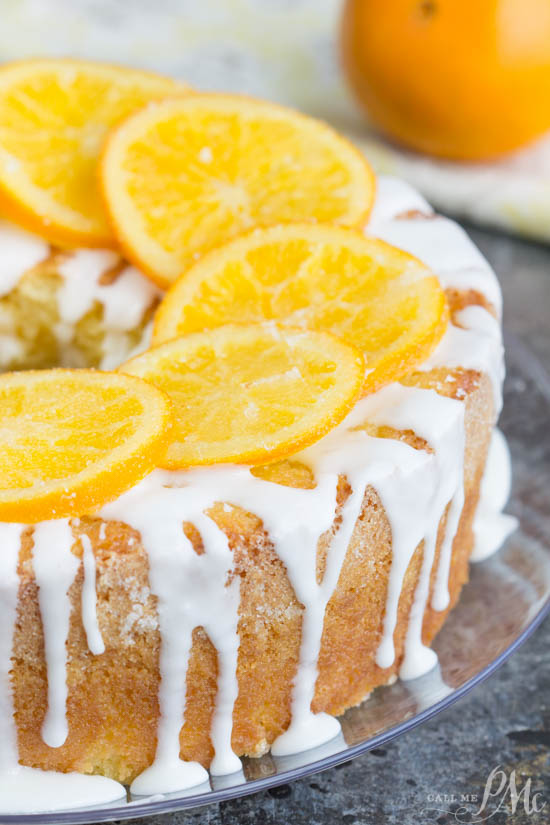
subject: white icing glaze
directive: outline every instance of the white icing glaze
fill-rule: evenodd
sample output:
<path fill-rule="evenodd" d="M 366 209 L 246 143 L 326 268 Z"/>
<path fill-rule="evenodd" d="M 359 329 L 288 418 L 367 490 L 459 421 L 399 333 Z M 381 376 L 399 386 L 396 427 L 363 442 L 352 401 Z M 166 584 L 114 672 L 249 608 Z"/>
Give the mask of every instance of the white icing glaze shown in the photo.
<path fill-rule="evenodd" d="M 127 333 L 137 327 L 159 293 L 158 289 L 133 266 L 126 265 L 111 283 L 101 284 L 104 273 L 121 264 L 120 256 L 114 251 L 84 249 L 72 252 L 59 267 L 59 273 L 63 278 L 57 297 L 60 320 L 55 328 L 55 333 L 67 358 L 69 366 L 74 366 L 78 359 L 78 354 L 71 351 L 70 344 L 73 338 L 75 324 L 91 310 L 97 302 L 102 306 L 105 331 L 102 347 L 103 354 L 100 366 L 104 369 L 113 369 L 128 358 L 128 342 Z"/>
<path fill-rule="evenodd" d="M 444 336 L 432 354 L 420 368 L 425 371 L 438 367 L 471 369 L 487 374 L 492 383 L 495 417 L 500 412 L 502 405 L 502 386 L 504 378 L 504 353 L 499 322 L 486 310 L 479 306 L 470 306 L 458 312 L 456 319 L 460 325 L 449 324 Z"/>
<path fill-rule="evenodd" d="M 47 666 L 48 707 L 42 730 L 42 738 L 47 745 L 56 749 L 65 743 L 68 733 L 68 727 L 66 715 L 66 703 L 68 692 L 66 673 L 67 656 L 66 643 L 68 638 L 71 607 L 68 591 L 72 584 L 79 566 L 79 561 L 71 551 L 74 538 L 67 518 L 37 524 L 34 529 L 33 540 L 33 565 L 36 581 L 39 589 L 38 596 L 44 636 L 45 657 Z"/>
<path fill-rule="evenodd" d="M 102 278 L 106 272 L 122 263 L 120 256 L 112 250 L 81 249 L 67 253 L 64 261 L 59 265 L 58 272 L 62 279 L 57 295 L 59 321 L 52 330 L 63 350 L 63 360 L 69 366 L 84 366 L 71 346 L 75 326 L 98 302 L 103 310 L 103 320 L 106 332 L 103 343 L 102 369 L 113 369 L 129 356 L 127 333 L 138 326 L 160 292 L 154 284 L 131 265 L 124 266 L 111 283 L 102 284 Z M 50 247 L 45 241 L 5 221 L 0 220 L 0 298 L 10 293 L 24 274 L 50 254 Z M 22 352 L 14 330 L 11 334 L 8 315 L 8 326 L 0 338 L 0 365 L 7 365 Z"/>
<path fill-rule="evenodd" d="M 161 484 L 155 485 L 151 477 L 116 503 L 105 508 L 104 514 L 130 523 L 138 529 L 149 556 L 151 589 L 158 599 L 158 612 L 161 637 L 159 702 L 161 717 L 158 730 L 157 749 L 154 763 L 133 782 L 133 793 L 147 795 L 158 791 L 169 792 L 204 782 L 208 775 L 199 764 L 180 761 L 179 735 L 185 716 L 185 698 L 186 676 L 194 627 L 202 626 L 217 648 L 219 672 L 217 718 L 212 730 L 212 741 L 215 751 L 213 768 L 228 773 L 241 769 L 240 762 L 231 749 L 232 711 L 236 695 L 236 678 L 228 667 L 228 660 L 236 668 L 237 642 L 238 578 L 227 584 L 233 561 L 226 537 L 208 517 L 203 514 L 200 505 L 187 510 L 184 503 L 186 491 L 164 487 L 163 481 L 170 483 L 169 475 L 153 474 Z M 194 522 L 200 529 L 205 545 L 205 554 L 198 555 L 183 532 L 181 523 L 186 520 Z"/>
<path fill-rule="evenodd" d="M 82 590 L 82 599 L 81 603 L 82 613 L 82 619 L 90 652 L 97 656 L 105 652 L 105 648 L 98 622 L 97 613 L 96 570 L 95 558 L 90 538 L 87 534 L 82 534 L 80 538 L 83 550 L 83 558 L 84 578 Z"/>
<path fill-rule="evenodd" d="M 19 765 L 18 760 L 17 739 L 13 714 L 13 701 L 9 674 L 12 666 L 11 658 L 19 582 L 17 573 L 18 557 L 23 526 L 15 524 L 0 524 L 0 626 L 3 630 L 0 634 L 0 813 L 19 814 L 58 810 L 110 803 L 125 797 L 124 787 L 114 781 L 100 776 L 86 776 L 74 773 L 64 774 L 51 771 L 42 771 Z"/>
<path fill-rule="evenodd" d="M 510 495 L 512 475 L 509 449 L 505 438 L 501 431 L 495 428 L 493 431 L 486 465 L 480 491 L 480 497 L 474 522 L 474 535 L 475 539 L 474 548 L 470 558 L 473 562 L 479 562 L 491 556 L 518 527 L 518 521 L 515 517 L 502 513 Z"/>
<path fill-rule="evenodd" d="M 431 606 L 438 611 L 448 606 L 448 579 L 452 545 L 463 503 L 464 404 L 423 389 L 392 385 L 358 403 L 345 422 L 296 458 L 313 468 L 317 486 L 312 490 L 288 488 L 253 477 L 247 468 L 226 466 L 174 473 L 156 471 L 102 511 L 102 518 L 125 521 L 138 531 L 149 559 L 151 592 L 156 596 L 161 639 L 159 704 L 160 712 L 155 762 L 134 781 L 132 792 L 145 795 L 172 792 L 204 782 L 208 775 L 199 764 L 181 761 L 179 735 L 185 720 L 186 677 L 194 628 L 202 627 L 218 654 L 218 689 L 210 736 L 216 753 L 210 771 L 221 776 L 242 768 L 231 746 L 233 708 L 237 695 L 239 582 L 226 536 L 206 514 L 214 502 L 223 502 L 226 510 L 236 505 L 257 515 L 285 568 L 302 610 L 302 639 L 293 688 L 290 726 L 271 747 L 275 755 L 289 754 L 323 743 L 339 733 L 339 723 L 329 715 L 312 711 L 326 606 L 334 593 L 368 486 L 373 487 L 382 501 L 391 531 L 392 561 L 377 664 L 389 668 L 395 657 L 393 637 L 404 576 L 417 546 L 423 545 L 421 569 L 410 614 L 400 675 L 410 680 L 432 668 L 438 659 L 422 642 L 422 627 L 436 547 L 438 522 L 447 511 Z M 443 218 L 396 220 L 396 216 L 413 210 L 430 211 L 425 201 L 408 186 L 391 179 L 380 179 L 377 199 L 367 231 L 412 252 L 433 268 L 445 287 L 478 289 L 500 312 L 500 289 L 488 265 L 459 227 Z M 35 527 L 33 562 L 38 585 L 48 671 L 48 712 L 42 736 L 50 746 L 59 746 L 66 739 L 66 645 L 70 615 L 69 590 L 80 564 L 71 551 L 73 537 L 67 519 Z M 110 287 L 99 284 L 100 275 L 118 260 L 112 252 L 83 250 L 65 262 L 60 300 L 61 318 L 68 329 L 98 299 L 114 334 L 133 328 L 156 291 L 129 267 Z M 424 369 L 438 366 L 471 368 L 488 374 L 492 381 L 498 410 L 503 372 L 500 324 L 482 307 L 467 307 L 458 315 Z M 96 612 L 95 561 L 88 536 L 82 536 L 84 574 L 82 617 L 90 650 L 99 655 L 103 648 Z M 330 540 L 323 577 L 317 581 L 317 554 L 320 535 L 333 528 L 337 507 L 338 477 L 346 476 L 352 490 L 341 509 L 339 523 Z M 16 550 L 0 559 L 9 593 L 0 590 L 0 618 L 7 617 L 6 628 L 14 625 Z M 427 449 L 415 449 L 399 439 L 373 438 L 359 428 L 365 421 L 414 432 L 428 443 Z M 0 647 L 0 703 L 3 718 L 12 718 L 8 679 L 10 646 Z M 13 720 L 9 735 L 0 739 L 0 763 L 18 771 Z M 205 552 L 198 555 L 182 530 L 182 522 L 191 522 L 200 532 Z M 14 525 L 0 526 L 3 542 L 16 548 L 21 528 Z M 493 531 L 500 498 L 495 503 L 494 482 L 487 482 L 486 502 L 492 497 Z"/>
<path fill-rule="evenodd" d="M 433 212 L 430 205 L 421 194 L 406 182 L 393 176 L 381 175 L 377 179 L 375 202 L 369 217 L 369 225 L 373 226 L 395 218 L 399 215 L 403 215 L 409 212 L 417 211 L 430 216 Z"/>
<path fill-rule="evenodd" d="M 419 218 L 399 219 L 398 215 L 413 209 L 429 213 L 416 198 L 409 194 L 410 187 L 397 179 L 379 178 L 379 196 L 389 195 L 382 205 L 375 204 L 366 228 L 367 234 L 376 236 L 397 247 L 402 249 L 419 258 L 437 274 L 444 288 L 475 289 L 485 296 L 501 317 L 502 299 L 499 282 L 489 264 L 461 227 L 453 221 L 441 216 L 434 216 L 430 219 Z"/>
<path fill-rule="evenodd" d="M 50 248 L 47 242 L 4 220 L 0 220 L 0 298 L 12 291 L 24 274 L 43 260 L 49 256 Z"/>
<path fill-rule="evenodd" d="M 404 678 L 414 678 L 434 661 L 434 654 L 421 643 L 422 622 L 428 594 L 429 581 L 436 545 L 438 524 L 449 504 L 446 528 L 442 543 L 432 602 L 433 609 L 442 610 L 447 607 L 449 599 L 447 586 L 452 545 L 464 501 L 463 468 L 464 448 L 464 409 L 462 403 L 439 395 L 434 391 L 392 385 L 378 393 L 377 404 L 381 403 L 379 410 L 369 414 L 368 419 L 376 424 L 386 424 L 400 430 L 411 430 L 426 441 L 434 453 L 427 462 L 421 483 L 416 487 L 409 482 L 401 491 L 393 478 L 389 479 L 383 489 L 378 488 L 392 529 L 392 546 L 393 558 L 386 609 L 384 635 L 378 652 L 377 663 L 382 667 L 389 667 L 394 661 L 393 634 L 397 619 L 397 609 L 404 576 L 413 553 L 420 542 L 424 541 L 423 562 L 409 621 L 404 658 L 400 674 Z"/>
<path fill-rule="evenodd" d="M 490 270 L 489 264 L 461 227 L 453 221 L 439 215 L 428 219 L 420 217 L 408 219 L 394 219 L 375 223 L 369 222 L 366 231 L 401 249 L 405 250 L 420 259 L 437 274 L 444 272 L 463 270 L 472 268 Z"/>
<path fill-rule="evenodd" d="M 377 210 L 376 204 L 366 229 L 367 233 L 380 238 L 416 256 L 430 267 L 439 278 L 444 288 L 477 289 L 494 307 L 500 319 L 502 301 L 499 283 L 487 261 L 458 224 L 443 217 L 399 219 L 398 215 L 411 209 L 419 208 L 414 198 L 407 202 L 409 186 L 393 178 L 389 187 L 383 178 L 379 184 L 380 195 L 388 188 L 388 202 Z M 502 405 L 501 390 L 504 374 L 504 360 L 500 324 L 484 307 L 471 306 L 459 312 L 456 319 L 458 326 L 450 324 L 442 340 L 423 368 L 428 370 L 438 366 L 479 370 L 489 375 L 494 393 L 495 414 L 499 413 Z"/>
<path fill-rule="evenodd" d="M 108 250 L 83 250 L 74 251 L 58 268 L 63 280 L 58 296 L 58 303 L 60 318 L 66 324 L 74 325 L 90 310 L 95 302 L 99 302 L 103 308 L 105 326 L 113 330 L 126 331 L 134 329 L 141 320 L 145 312 L 159 293 L 158 289 L 136 269 L 129 265 L 124 268 L 112 283 L 103 285 L 101 279 L 104 273 L 121 263 L 118 253 Z"/>
<path fill-rule="evenodd" d="M 64 773 L 34 769 L 27 767 L 19 766 L 5 773 L 0 773 L 0 814 L 32 814 L 98 806 L 125 800 L 126 792 L 123 786 L 114 780 L 101 776 L 94 776 L 75 773 Z"/>

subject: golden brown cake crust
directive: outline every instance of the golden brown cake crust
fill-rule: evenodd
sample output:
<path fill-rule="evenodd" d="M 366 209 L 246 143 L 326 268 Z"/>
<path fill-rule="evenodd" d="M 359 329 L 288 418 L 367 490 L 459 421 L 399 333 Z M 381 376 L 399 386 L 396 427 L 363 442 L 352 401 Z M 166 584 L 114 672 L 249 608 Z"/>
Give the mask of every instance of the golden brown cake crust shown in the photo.
<path fill-rule="evenodd" d="M 20 763 L 38 768 L 101 774 L 128 783 L 154 760 L 158 719 L 159 641 L 155 599 L 149 590 L 147 557 L 137 532 L 124 524 L 83 517 L 73 528 L 76 539 L 81 531 L 90 536 L 97 567 L 98 620 L 107 651 L 99 657 L 89 653 L 79 607 L 83 576 L 81 569 L 70 591 L 73 607 L 68 644 L 68 739 L 63 746 L 54 750 L 42 742 L 41 729 L 47 706 L 47 684 L 41 620 L 31 559 L 32 533 L 30 527 L 23 536 L 19 570 L 21 579 L 12 671 Z M 261 755 L 290 722 L 291 687 L 298 660 L 302 607 L 296 599 L 285 569 L 256 516 L 234 509 L 228 514 L 220 504 L 209 513 L 226 533 L 235 557 L 235 575 L 241 576 L 238 671 L 239 695 L 234 709 L 233 748 L 237 754 Z M 390 526 L 375 489 L 368 487 L 338 583 L 326 612 L 313 710 L 338 714 L 362 701 L 374 687 L 388 682 L 397 673 L 403 654 L 404 637 L 422 557 L 422 546 L 418 547 L 408 567 L 400 599 L 395 640 L 396 658 L 391 668 L 381 669 L 374 662 L 380 640 L 392 554 Z M 451 601 L 448 609 L 439 613 L 427 607 L 423 628 L 424 641 L 430 644 L 455 602 L 468 575 L 468 559 L 472 546 L 472 526 L 493 420 L 492 391 L 488 377 L 472 371 L 437 370 L 411 375 L 405 383 L 437 389 L 439 393 L 464 400 L 466 439 L 465 468 L 465 504 L 453 547 L 449 586 Z M 217 653 L 203 630 L 196 628 L 187 680 L 186 722 L 180 736 L 181 756 L 208 765 L 213 755 L 209 732 L 216 694 Z M 321 574 L 330 535 L 319 541 L 318 570 Z M 400 436 L 418 449 L 427 446 L 408 432 Z M 340 505 L 350 491 L 343 477 L 339 489 Z M 307 486 L 307 476 L 302 471 L 297 486 Z M 437 554 L 445 525 L 440 524 Z M 80 542 L 75 542 L 73 553 L 81 554 Z M 432 570 L 432 588 L 437 555 Z"/>

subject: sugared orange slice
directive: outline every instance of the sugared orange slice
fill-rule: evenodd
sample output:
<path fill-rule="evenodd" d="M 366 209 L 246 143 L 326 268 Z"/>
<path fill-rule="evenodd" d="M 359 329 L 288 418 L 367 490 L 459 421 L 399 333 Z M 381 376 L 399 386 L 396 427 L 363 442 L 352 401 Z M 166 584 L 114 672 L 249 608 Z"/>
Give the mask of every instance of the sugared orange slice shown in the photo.
<path fill-rule="evenodd" d="M 102 188 L 115 233 L 126 254 L 161 286 L 166 287 L 204 252 L 253 227 L 302 220 L 356 226 L 364 224 L 374 199 L 374 174 L 360 153 L 327 125 L 277 105 L 229 95 L 201 94 L 148 106 L 127 119 L 108 137 L 101 164 Z"/>
<path fill-rule="evenodd" d="M 146 72 L 92 62 L 57 59 L 39 59 L 6 64 L 0 68 L 0 204 L 5 215 L 55 243 L 92 246 L 113 245 L 114 239 L 105 217 L 97 183 L 97 159 L 106 132 L 121 119 L 151 100 L 174 95 L 185 90 L 170 79 Z"/>
<path fill-rule="evenodd" d="M 150 350 L 121 366 L 121 370 L 144 378 L 164 390 L 173 399 L 175 422 L 172 441 L 162 465 L 172 469 L 189 466 L 231 462 L 254 464 L 275 461 L 313 443 L 342 420 L 353 405 L 361 389 L 364 371 L 363 359 L 357 350 L 327 333 L 284 329 L 273 324 L 231 325 L 173 340 Z"/>
<path fill-rule="evenodd" d="M 354 231 L 333 227 L 296 224 L 255 231 L 209 253 L 177 280 L 160 305 L 155 322 L 154 343 L 158 344 L 173 337 L 229 323 L 274 320 L 289 326 L 331 331 L 364 352 L 367 371 L 365 392 L 372 391 L 410 371 L 427 357 L 443 333 L 447 322 L 447 308 L 444 294 L 437 279 L 426 266 L 411 256 L 378 240 L 369 239 Z"/>
<path fill-rule="evenodd" d="M 25 523 L 90 513 L 131 487 L 157 466 L 170 440 L 172 406 L 167 396 L 150 384 L 131 376 L 87 370 L 57 370 L 32 371 L 0 375 L 0 520 Z"/>

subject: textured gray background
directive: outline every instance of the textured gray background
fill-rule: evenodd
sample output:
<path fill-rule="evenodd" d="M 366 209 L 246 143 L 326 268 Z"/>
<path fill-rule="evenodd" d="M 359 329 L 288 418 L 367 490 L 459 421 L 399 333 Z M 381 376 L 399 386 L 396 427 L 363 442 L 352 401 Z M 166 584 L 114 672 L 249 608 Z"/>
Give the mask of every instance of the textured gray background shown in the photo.
<path fill-rule="evenodd" d="M 519 790 L 531 777 L 532 793 L 539 790 L 547 806 L 539 813 L 526 814 L 521 803 L 513 817 L 502 810 L 485 820 L 495 825 L 548 825 L 550 819 L 550 623 L 548 619 L 526 644 L 492 677 L 451 708 L 398 739 L 338 768 L 253 796 L 182 813 L 136 821 L 141 825 L 344 825 L 457 825 L 453 812 L 460 805 L 451 801 L 432 802 L 433 794 L 482 794 L 489 772 L 499 764 L 508 772 L 515 768 Z M 504 289 L 505 327 L 520 337 L 548 368 L 550 361 L 550 249 L 472 229 L 471 235 L 496 268 Z M 541 489 L 538 504 L 550 516 L 550 490 Z M 539 448 L 546 453 L 550 450 L 550 434 L 546 432 Z M 433 808 L 449 811 L 442 814 Z"/>

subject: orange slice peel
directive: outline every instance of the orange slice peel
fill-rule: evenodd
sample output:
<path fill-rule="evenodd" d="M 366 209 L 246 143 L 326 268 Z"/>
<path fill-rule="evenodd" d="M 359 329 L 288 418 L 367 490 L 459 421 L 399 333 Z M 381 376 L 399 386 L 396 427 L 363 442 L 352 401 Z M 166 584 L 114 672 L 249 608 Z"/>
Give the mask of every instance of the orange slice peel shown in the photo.
<path fill-rule="evenodd" d="M 157 344 L 172 338 L 229 323 L 272 321 L 288 326 L 329 331 L 363 351 L 367 373 L 363 393 L 371 392 L 411 371 L 428 357 L 446 329 L 448 313 L 444 292 L 434 274 L 417 259 L 379 240 L 366 237 L 355 231 L 336 227 L 296 224 L 253 231 L 207 254 L 175 282 L 159 306 L 155 320 L 153 343 Z"/>
<path fill-rule="evenodd" d="M 170 396 L 174 404 L 173 440 L 162 463 L 164 467 L 171 469 L 220 463 L 264 464 L 281 459 L 315 442 L 342 420 L 358 398 L 362 386 L 364 367 L 362 356 L 355 348 L 327 333 L 286 329 L 273 324 L 230 325 L 172 340 L 125 363 L 119 370 L 142 377 L 159 387 Z"/>
<path fill-rule="evenodd" d="M 95 511 L 134 485 L 157 466 L 170 441 L 172 406 L 168 397 L 155 387 L 137 378 L 125 375 L 84 370 L 53 369 L 0 375 L 0 407 L 3 413 L 0 428 L 0 521 L 32 523 L 50 519 L 81 515 Z"/>
<path fill-rule="evenodd" d="M 153 73 L 88 61 L 65 59 L 36 59 L 5 64 L 0 69 L 0 206 L 5 216 L 57 244 L 73 246 L 117 246 L 106 219 L 97 183 L 97 163 L 105 133 L 122 119 L 151 100 L 183 93 L 186 89 L 170 79 Z"/>
<path fill-rule="evenodd" d="M 304 220 L 350 226 L 364 226 L 372 205 L 375 186 L 373 171 L 359 151 L 324 123 L 277 105 L 234 95 L 199 94 L 151 104 L 127 118 L 108 136 L 101 162 L 101 185 L 113 230 L 126 255 L 161 287 L 166 287 L 203 253 L 254 227 Z"/>

